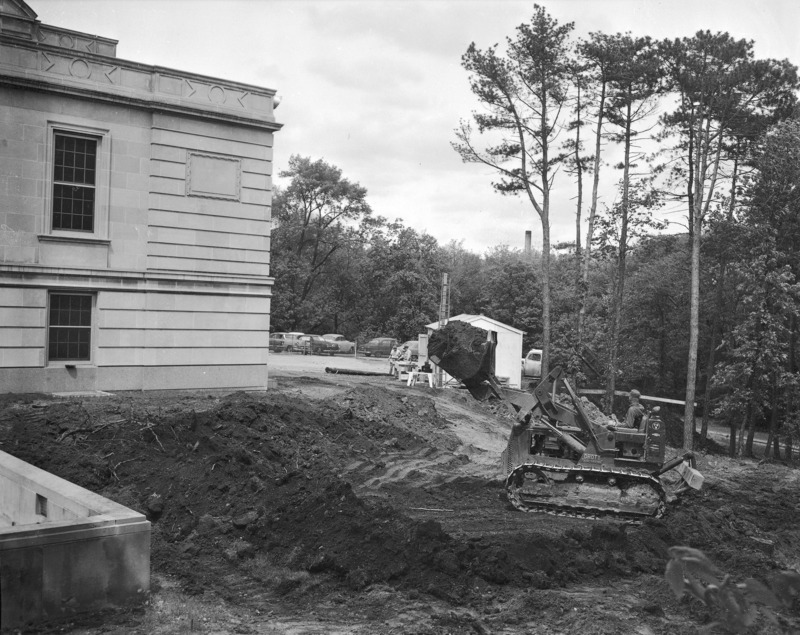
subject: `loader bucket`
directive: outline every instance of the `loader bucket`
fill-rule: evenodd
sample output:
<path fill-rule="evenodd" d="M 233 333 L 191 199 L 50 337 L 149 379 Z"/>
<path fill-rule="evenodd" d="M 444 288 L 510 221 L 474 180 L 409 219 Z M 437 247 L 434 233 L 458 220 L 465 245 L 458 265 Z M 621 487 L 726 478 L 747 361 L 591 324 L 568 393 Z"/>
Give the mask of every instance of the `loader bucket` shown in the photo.
<path fill-rule="evenodd" d="M 453 320 L 430 335 L 428 346 L 429 359 L 447 373 L 462 382 L 475 399 L 484 400 L 493 392 L 490 383 L 494 376 L 494 350 L 496 345 L 488 339 L 488 332 L 464 322 Z"/>

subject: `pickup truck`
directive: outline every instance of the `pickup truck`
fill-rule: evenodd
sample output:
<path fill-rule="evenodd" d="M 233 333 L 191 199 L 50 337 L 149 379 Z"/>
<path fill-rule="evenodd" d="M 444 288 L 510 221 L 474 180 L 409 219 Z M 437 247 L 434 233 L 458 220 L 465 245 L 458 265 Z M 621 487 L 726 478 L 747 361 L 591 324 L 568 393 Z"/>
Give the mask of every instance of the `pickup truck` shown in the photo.
<path fill-rule="evenodd" d="M 522 360 L 522 373 L 524 377 L 541 377 L 542 355 L 542 349 L 530 349 L 526 356 Z"/>

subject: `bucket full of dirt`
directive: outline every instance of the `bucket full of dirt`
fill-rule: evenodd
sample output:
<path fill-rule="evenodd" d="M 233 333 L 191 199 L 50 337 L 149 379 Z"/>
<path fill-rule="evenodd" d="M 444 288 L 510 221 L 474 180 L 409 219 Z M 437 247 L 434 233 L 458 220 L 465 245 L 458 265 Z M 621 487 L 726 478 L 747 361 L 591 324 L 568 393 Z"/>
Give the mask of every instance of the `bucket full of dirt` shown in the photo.
<path fill-rule="evenodd" d="M 465 322 L 453 320 L 443 327 L 433 332 L 429 338 L 428 351 L 430 360 L 454 378 L 458 379 L 468 388 L 475 398 L 481 400 L 486 397 L 488 390 L 486 383 L 494 374 L 494 343 L 488 340 L 488 332 Z"/>

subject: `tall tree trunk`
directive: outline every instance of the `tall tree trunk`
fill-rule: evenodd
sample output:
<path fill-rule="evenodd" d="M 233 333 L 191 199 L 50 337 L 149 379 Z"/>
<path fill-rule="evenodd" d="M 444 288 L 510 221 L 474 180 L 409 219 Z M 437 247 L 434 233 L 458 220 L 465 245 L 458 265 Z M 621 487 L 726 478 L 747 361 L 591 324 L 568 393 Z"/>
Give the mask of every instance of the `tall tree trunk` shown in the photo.
<path fill-rule="evenodd" d="M 703 398 L 703 416 L 700 435 L 705 440 L 708 434 L 708 422 L 711 412 L 711 390 L 714 371 L 716 349 L 721 338 L 721 317 L 724 313 L 724 292 L 727 264 L 727 258 L 724 253 L 721 257 L 715 297 L 715 309 L 713 313 L 710 337 L 709 354 L 706 367 L 706 375 L 705 390 Z M 737 140 L 737 152 L 735 157 L 729 193 L 729 204 L 726 218 L 729 223 L 733 221 L 733 213 L 735 208 L 738 170 L 738 156 L 740 149 L 740 140 Z"/>
<path fill-rule="evenodd" d="M 768 437 L 765 449 L 765 458 L 769 457 L 771 453 L 771 449 L 774 442 L 774 458 L 780 459 L 779 450 L 779 446 L 777 442 L 778 416 L 778 397 L 777 382 L 775 379 L 772 386 L 771 411 L 770 416 Z"/>
<path fill-rule="evenodd" d="M 540 120 L 540 126 L 542 161 L 541 176 L 542 202 L 540 216 L 542 227 L 542 285 L 543 301 L 542 329 L 543 349 L 541 370 L 543 378 L 549 373 L 551 334 L 551 315 L 550 262 L 551 262 L 550 243 L 549 205 L 550 199 L 550 177 L 548 165 L 549 149 L 547 142 L 548 136 L 548 124 L 546 116 L 542 116 Z M 547 97 L 545 93 L 541 99 L 541 113 L 547 113 Z"/>
<path fill-rule="evenodd" d="M 755 422 L 752 418 L 748 424 L 747 436 L 745 444 L 745 456 L 750 457 L 750 458 L 754 457 L 754 451 L 753 449 L 755 430 L 756 427 Z"/>
<path fill-rule="evenodd" d="M 722 141 L 718 139 L 708 191 L 703 190 L 708 170 L 708 153 L 711 143 L 710 120 L 707 120 L 704 130 L 701 123 L 702 138 L 697 140 L 697 160 L 695 166 L 695 183 L 693 200 L 694 216 L 692 220 L 693 232 L 691 239 L 691 260 L 690 327 L 684 421 L 684 450 L 691 450 L 693 446 L 693 436 L 695 428 L 694 413 L 694 403 L 696 392 L 696 383 L 699 335 L 700 273 L 700 253 L 702 226 L 703 219 L 708 210 L 713 194 L 717 177 L 722 147 Z"/>
<path fill-rule="evenodd" d="M 693 108 L 689 126 L 688 143 L 688 163 L 687 186 L 688 218 L 688 226 L 690 239 L 694 233 L 694 220 L 695 208 L 694 193 L 696 164 L 695 163 L 695 114 Z"/>
<path fill-rule="evenodd" d="M 691 249 L 690 266 L 691 271 L 690 288 L 690 305 L 689 346 L 687 360 L 687 374 L 684 419 L 684 450 L 693 450 L 694 417 L 694 404 L 696 384 L 699 326 L 699 278 L 700 256 L 700 236 L 702 225 L 700 214 L 701 202 L 699 195 L 702 191 L 704 172 L 699 169 L 700 158 L 704 156 L 700 139 L 695 139 L 694 112 L 690 127 L 689 146 L 689 181 L 688 188 L 689 210 L 689 228 Z M 702 120 L 697 130 L 702 131 Z"/>
<path fill-rule="evenodd" d="M 618 252 L 616 292 L 613 299 L 610 347 L 610 359 L 606 392 L 607 414 L 612 414 L 614 410 L 618 356 L 619 338 L 621 327 L 621 315 L 624 298 L 624 292 L 626 272 L 627 239 L 628 227 L 631 136 L 632 136 L 631 105 L 629 101 L 627 108 L 625 134 L 622 201 L 621 208 L 621 222 L 619 246 Z"/>
<path fill-rule="evenodd" d="M 666 369 L 667 365 L 667 353 L 668 347 L 666 321 L 666 312 L 663 306 L 659 309 L 659 362 L 658 369 L 659 385 L 663 387 L 665 382 Z"/>
<path fill-rule="evenodd" d="M 542 323 L 543 352 L 541 369 L 542 377 L 546 377 L 549 372 L 549 355 L 551 335 L 551 324 L 550 320 L 551 302 L 550 275 L 550 232 L 548 216 L 546 211 L 548 208 L 547 194 L 543 206 L 545 212 L 542 217 L 543 234 L 542 245 L 542 290 L 543 294 L 542 303 L 543 308 Z"/>
<path fill-rule="evenodd" d="M 603 113 L 605 105 L 606 85 L 603 81 L 601 88 L 597 125 L 595 131 L 595 152 L 593 172 L 593 180 L 591 202 L 587 224 L 587 231 L 585 247 L 582 256 L 582 282 L 579 288 L 579 306 L 577 326 L 577 343 L 579 352 L 583 344 L 583 326 L 585 321 L 586 305 L 589 284 L 588 283 L 593 235 L 598 200 L 601 147 L 603 120 Z"/>
<path fill-rule="evenodd" d="M 736 446 L 736 452 L 734 456 L 738 456 L 741 457 L 744 443 L 745 433 L 750 423 L 752 415 L 752 410 L 753 402 L 752 398 L 748 398 L 747 404 L 745 410 L 745 414 L 741 423 Z"/>
<path fill-rule="evenodd" d="M 796 351 L 798 342 L 798 321 L 793 313 L 789 318 L 789 329 L 790 333 L 787 366 L 792 375 L 798 372 Z M 791 434 L 787 434 L 785 442 L 785 461 L 791 461 L 792 457 L 792 443 Z M 794 411 L 795 401 L 794 391 L 789 394 L 788 403 L 784 404 L 784 412 Z M 776 438 L 776 459 L 779 454 L 777 447 L 777 435 Z"/>
<path fill-rule="evenodd" d="M 736 457 L 737 437 L 737 424 L 732 418 L 729 424 L 729 457 Z M 685 441 L 684 446 L 685 448 Z"/>
<path fill-rule="evenodd" d="M 684 450 L 693 450 L 693 434 L 695 429 L 694 420 L 694 407 L 697 366 L 699 329 L 699 286 L 701 217 L 698 210 L 695 210 L 694 221 L 694 230 L 691 242 L 691 267 L 690 300 L 689 347 L 687 366 L 687 376 L 684 418 Z"/>
<path fill-rule="evenodd" d="M 580 262 L 581 250 L 581 227 L 582 211 L 583 189 L 583 168 L 580 155 L 581 133 L 582 125 L 581 116 L 582 108 L 580 78 L 578 78 L 577 85 L 576 107 L 577 117 L 575 148 L 574 158 L 576 167 L 577 181 L 576 225 L 576 259 Z M 577 279 L 576 290 L 580 285 L 580 276 L 578 273 Z"/>
<path fill-rule="evenodd" d="M 582 109 L 580 76 L 576 76 L 577 93 L 577 100 L 576 104 L 577 118 L 574 159 L 576 167 L 577 189 L 576 218 L 575 223 L 576 227 L 575 268 L 575 293 L 580 302 L 576 314 L 576 336 L 577 342 L 576 353 L 580 353 L 581 325 L 581 310 L 580 301 L 583 283 L 582 274 L 580 263 L 582 254 L 581 237 L 582 204 L 583 200 L 583 167 L 580 154 L 582 121 L 581 116 Z M 572 363 L 579 368 L 579 362 L 577 356 L 573 355 Z"/>
<path fill-rule="evenodd" d="M 726 274 L 726 262 L 720 263 L 720 270 L 717 282 L 715 304 L 716 309 L 713 314 L 711 327 L 709 353 L 706 365 L 706 376 L 705 389 L 703 397 L 703 415 L 700 434 L 701 438 L 706 439 L 708 435 L 708 421 L 711 414 L 711 391 L 715 362 L 715 354 L 719 339 L 718 334 L 720 331 L 720 319 L 724 298 L 724 282 Z"/>

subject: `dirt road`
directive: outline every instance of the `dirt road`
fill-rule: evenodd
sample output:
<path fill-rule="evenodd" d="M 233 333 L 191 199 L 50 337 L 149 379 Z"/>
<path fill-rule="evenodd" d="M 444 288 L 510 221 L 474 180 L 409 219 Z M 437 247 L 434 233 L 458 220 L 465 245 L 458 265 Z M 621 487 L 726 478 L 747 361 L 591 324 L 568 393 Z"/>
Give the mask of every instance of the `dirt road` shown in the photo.
<path fill-rule="evenodd" d="M 701 605 L 675 600 L 663 578 L 668 546 L 687 545 L 700 549 L 733 578 L 765 577 L 778 569 L 799 569 L 800 478 L 794 466 L 733 461 L 716 454 L 701 454 L 698 466 L 707 478 L 704 491 L 671 506 L 664 518 L 638 526 L 514 512 L 504 500 L 499 459 L 510 424 L 463 391 L 409 387 L 387 377 L 332 375 L 323 371 L 332 359 L 286 355 L 272 365 L 278 388 L 266 393 L 124 393 L 105 397 L 61 399 L 36 395 L 0 400 L 0 442 L 5 451 L 149 515 L 153 524 L 153 591 L 145 607 L 60 622 L 51 632 L 98 633 L 348 633 L 393 634 L 498 633 L 666 634 L 696 632 L 712 618 Z M 800 626 L 796 611 L 780 617 L 784 628 Z M 351 360 L 370 368 L 385 369 L 386 360 Z M 759 632 L 782 632 L 759 620 Z"/>

